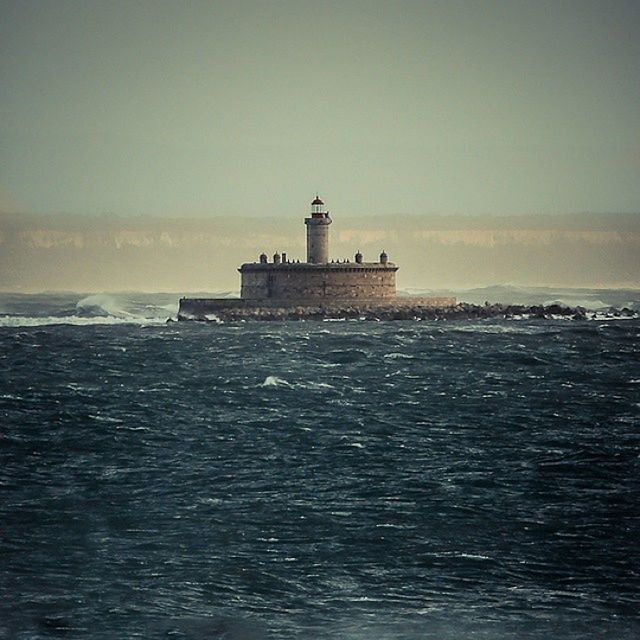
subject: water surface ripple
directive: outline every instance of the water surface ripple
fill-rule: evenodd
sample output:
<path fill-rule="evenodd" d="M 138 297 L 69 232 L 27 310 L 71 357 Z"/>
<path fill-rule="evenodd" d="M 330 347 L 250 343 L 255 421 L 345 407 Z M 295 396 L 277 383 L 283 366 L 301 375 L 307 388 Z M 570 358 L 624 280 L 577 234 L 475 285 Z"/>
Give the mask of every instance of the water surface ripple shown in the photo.
<path fill-rule="evenodd" d="M 366 323 L 362 322 L 139 326 L 130 325 L 44 326 L 0 329 L 0 488 L 0 638 L 271 638 L 275 639 L 446 638 L 634 638 L 640 635 L 639 493 L 640 329 L 639 322 L 538 321 Z"/>

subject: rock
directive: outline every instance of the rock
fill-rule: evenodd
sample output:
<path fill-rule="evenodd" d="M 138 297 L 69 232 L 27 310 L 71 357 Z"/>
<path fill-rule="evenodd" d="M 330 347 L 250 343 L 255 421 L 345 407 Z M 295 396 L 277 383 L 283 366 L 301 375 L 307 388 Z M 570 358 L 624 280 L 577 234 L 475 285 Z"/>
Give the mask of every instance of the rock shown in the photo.
<path fill-rule="evenodd" d="M 225 322 L 236 321 L 291 321 L 337 319 L 360 319 L 369 321 L 386 320 L 477 320 L 481 319 L 529 317 L 544 319 L 555 316 L 562 316 L 582 321 L 588 317 L 587 310 L 583 307 L 570 308 L 557 304 L 547 306 L 537 305 L 526 306 L 496 303 L 479 305 L 462 302 L 452 305 L 439 307 L 423 304 L 365 303 L 359 306 L 357 303 L 347 302 L 343 305 L 302 305 L 274 307 L 270 306 L 236 305 L 221 308 L 215 311 L 216 317 Z M 626 308 L 620 309 L 611 308 L 606 312 L 608 317 L 636 317 L 634 310 Z M 178 314 L 178 321 L 195 320 L 207 321 L 206 314 Z M 175 321 L 169 317 L 167 323 Z"/>

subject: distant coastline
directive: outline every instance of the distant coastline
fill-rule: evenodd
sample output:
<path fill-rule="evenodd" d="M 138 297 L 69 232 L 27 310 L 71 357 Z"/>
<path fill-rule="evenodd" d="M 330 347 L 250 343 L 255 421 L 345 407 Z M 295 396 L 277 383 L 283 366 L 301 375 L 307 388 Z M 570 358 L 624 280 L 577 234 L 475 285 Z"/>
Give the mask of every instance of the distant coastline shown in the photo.
<path fill-rule="evenodd" d="M 240 262 L 253 260 L 265 248 L 289 250 L 291 257 L 303 257 L 304 246 L 299 219 L 293 212 L 282 219 L 214 216 L 192 219 L 183 218 L 50 215 L 0 215 L 0 281 L 4 291 L 25 292 L 58 291 L 103 292 L 142 291 L 189 293 L 239 290 L 235 268 Z M 413 287 L 432 290 L 448 289 L 452 291 L 502 283 L 521 287 L 606 288 L 640 288 L 640 214 L 525 216 L 412 215 L 342 216 L 334 224 L 333 256 L 350 257 L 357 248 L 366 256 L 376 257 L 382 248 L 402 267 L 398 274 L 398 289 Z M 507 297 L 489 295 L 484 299 L 511 302 Z M 248 234 L 246 229 L 256 227 L 262 232 Z"/>

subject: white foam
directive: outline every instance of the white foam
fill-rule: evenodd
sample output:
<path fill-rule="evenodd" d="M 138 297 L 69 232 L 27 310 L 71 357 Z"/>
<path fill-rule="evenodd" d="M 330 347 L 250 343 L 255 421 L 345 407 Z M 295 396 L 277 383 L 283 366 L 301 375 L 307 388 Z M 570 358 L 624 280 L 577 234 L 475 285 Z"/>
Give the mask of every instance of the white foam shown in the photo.
<path fill-rule="evenodd" d="M 135 316 L 121 308 L 116 302 L 114 298 L 105 294 L 96 294 L 85 297 L 76 304 L 76 311 L 83 314 L 88 314 L 100 316 L 111 316 L 119 318 L 127 318 Z"/>
<path fill-rule="evenodd" d="M 581 307 L 588 310 L 595 310 L 609 307 L 610 306 L 600 300 L 596 300 L 585 298 L 581 299 L 568 297 L 569 298 L 559 298 L 547 301 L 542 304 L 545 306 L 555 305 L 572 308 Z"/>
<path fill-rule="evenodd" d="M 406 354 L 399 352 L 393 352 L 383 355 L 384 359 L 394 360 L 399 359 L 410 359 L 411 361 L 415 357 L 409 354 Z"/>
<path fill-rule="evenodd" d="M 283 379 L 279 378 L 275 376 L 267 376 L 264 381 L 260 386 L 265 387 L 286 387 L 291 388 L 292 386 L 289 382 Z"/>
<path fill-rule="evenodd" d="M 534 334 L 545 330 L 544 327 L 537 327 L 509 324 L 461 324 L 457 325 L 452 325 L 451 330 L 457 332 L 468 332 L 475 333 L 496 334 L 514 333 L 525 334 Z"/>
<path fill-rule="evenodd" d="M 124 325 L 157 326 L 164 325 L 166 320 L 157 318 L 146 318 L 130 315 L 132 316 L 123 318 L 112 316 L 94 316 L 90 317 L 74 316 L 64 316 L 60 317 L 54 316 L 33 317 L 27 316 L 0 316 L 0 327 L 33 327 L 55 325 L 70 325 L 79 326 L 102 325 Z"/>
<path fill-rule="evenodd" d="M 164 324 L 167 318 L 163 313 L 161 317 L 151 317 L 126 311 L 121 303 L 112 296 L 104 294 L 93 294 L 83 298 L 76 303 L 75 312 L 71 315 L 57 316 L 53 315 L 41 316 L 11 315 L 0 315 L 0 327 L 34 327 L 52 325 L 71 325 L 76 326 L 132 324 L 137 325 L 153 325 L 158 326 Z M 164 307 L 156 307 L 156 312 L 161 314 L 163 310 L 175 310 L 175 304 Z M 147 305 L 148 309 L 152 305 Z"/>
<path fill-rule="evenodd" d="M 299 383 L 299 385 L 295 385 L 301 388 L 323 390 L 332 389 L 336 388 L 332 385 L 327 383 L 321 382 L 308 382 L 306 383 Z"/>
<path fill-rule="evenodd" d="M 292 383 L 276 376 L 267 376 L 263 382 L 258 386 L 265 387 L 280 387 L 294 389 L 302 389 L 322 391 L 327 390 L 331 390 L 336 388 L 327 383 L 313 381 Z"/>
<path fill-rule="evenodd" d="M 640 317 L 638 313 L 634 313 L 631 315 L 625 315 L 615 316 L 608 312 L 598 312 L 587 315 L 587 319 L 591 320 L 602 321 L 617 321 L 632 320 L 636 320 Z"/>

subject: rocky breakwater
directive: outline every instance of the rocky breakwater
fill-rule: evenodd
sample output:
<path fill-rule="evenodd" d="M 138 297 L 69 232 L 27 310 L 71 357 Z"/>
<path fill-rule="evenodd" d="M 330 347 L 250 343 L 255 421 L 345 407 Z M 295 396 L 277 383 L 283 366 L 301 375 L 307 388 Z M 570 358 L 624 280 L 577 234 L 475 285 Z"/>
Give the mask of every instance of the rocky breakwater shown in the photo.
<path fill-rule="evenodd" d="M 418 301 L 414 303 L 409 299 L 404 298 L 397 301 L 364 304 L 360 303 L 287 305 L 231 304 L 199 309 L 193 306 L 181 304 L 178 321 L 231 321 L 342 320 L 361 320 L 378 321 L 401 320 L 463 320 L 529 318 L 555 318 L 588 319 L 594 317 L 594 313 L 581 307 L 570 307 L 554 304 L 545 306 L 539 305 L 511 305 L 487 302 L 483 306 L 461 302 L 457 303 L 451 299 L 443 299 L 441 304 L 428 304 Z M 635 313 L 628 309 L 611 309 L 598 313 L 599 317 L 623 318 L 637 317 Z"/>

